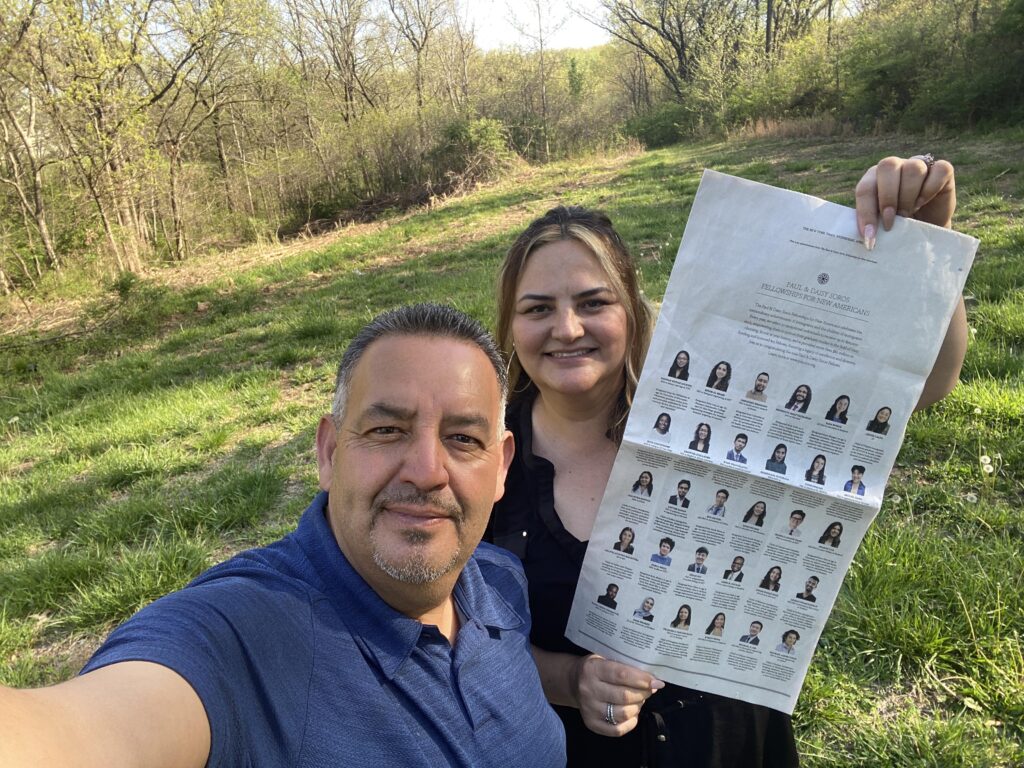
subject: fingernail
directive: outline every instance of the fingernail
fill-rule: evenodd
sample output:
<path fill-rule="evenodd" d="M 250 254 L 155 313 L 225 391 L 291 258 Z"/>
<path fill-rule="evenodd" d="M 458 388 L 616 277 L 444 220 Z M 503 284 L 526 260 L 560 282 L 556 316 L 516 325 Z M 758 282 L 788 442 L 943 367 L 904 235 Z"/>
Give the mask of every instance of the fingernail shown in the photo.
<path fill-rule="evenodd" d="M 890 206 L 882 210 L 882 218 L 883 226 L 887 232 L 892 226 L 896 215 L 896 211 L 894 207 Z"/>
<path fill-rule="evenodd" d="M 665 682 L 656 679 L 651 682 L 651 688 L 652 692 L 659 690 L 665 687 Z"/>
<path fill-rule="evenodd" d="M 875 238 L 876 230 L 874 225 L 866 225 L 864 229 L 864 245 L 868 251 L 872 251 L 875 246 Z"/>

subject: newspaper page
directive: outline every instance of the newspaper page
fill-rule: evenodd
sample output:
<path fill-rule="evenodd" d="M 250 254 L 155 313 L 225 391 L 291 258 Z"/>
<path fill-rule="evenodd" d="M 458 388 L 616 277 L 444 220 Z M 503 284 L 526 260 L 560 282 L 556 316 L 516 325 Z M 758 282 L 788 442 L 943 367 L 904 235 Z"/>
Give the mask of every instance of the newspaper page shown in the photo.
<path fill-rule="evenodd" d="M 664 680 L 792 713 L 813 652 L 853 556 L 877 512 L 909 418 L 933 364 L 972 263 L 978 241 L 938 227 L 902 218 L 867 251 L 858 235 L 854 210 L 830 202 L 705 170 L 683 237 L 622 442 L 592 533 L 567 630 L 568 639 L 596 653 L 645 668 Z"/>

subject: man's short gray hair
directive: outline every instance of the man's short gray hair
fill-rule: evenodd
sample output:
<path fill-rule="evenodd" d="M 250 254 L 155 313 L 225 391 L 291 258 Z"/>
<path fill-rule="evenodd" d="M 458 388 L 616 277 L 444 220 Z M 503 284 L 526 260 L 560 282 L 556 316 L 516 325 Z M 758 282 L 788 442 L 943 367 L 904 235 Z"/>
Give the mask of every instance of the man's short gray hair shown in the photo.
<path fill-rule="evenodd" d="M 491 334 L 476 320 L 461 311 L 449 306 L 430 303 L 421 303 L 400 307 L 380 314 L 358 332 L 347 348 L 338 367 L 332 413 L 335 424 L 340 426 L 343 419 L 352 375 L 361 357 L 373 342 L 389 336 L 417 336 L 447 338 L 472 344 L 487 356 L 495 372 L 500 394 L 500 409 L 497 427 L 499 436 L 504 428 L 504 418 L 508 389 L 506 364 Z M 429 370 L 409 373 L 417 376 L 430 375 Z M 438 359 L 437 365 L 445 365 L 446 361 Z"/>

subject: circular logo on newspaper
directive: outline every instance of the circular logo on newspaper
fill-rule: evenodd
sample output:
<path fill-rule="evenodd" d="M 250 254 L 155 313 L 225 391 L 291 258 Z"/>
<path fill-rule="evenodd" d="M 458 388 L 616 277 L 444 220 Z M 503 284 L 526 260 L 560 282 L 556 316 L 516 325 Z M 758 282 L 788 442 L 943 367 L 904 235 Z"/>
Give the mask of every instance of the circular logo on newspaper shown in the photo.
<path fill-rule="evenodd" d="M 822 272 L 817 277 L 817 282 L 822 285 L 828 284 L 830 278 L 829 274 Z"/>

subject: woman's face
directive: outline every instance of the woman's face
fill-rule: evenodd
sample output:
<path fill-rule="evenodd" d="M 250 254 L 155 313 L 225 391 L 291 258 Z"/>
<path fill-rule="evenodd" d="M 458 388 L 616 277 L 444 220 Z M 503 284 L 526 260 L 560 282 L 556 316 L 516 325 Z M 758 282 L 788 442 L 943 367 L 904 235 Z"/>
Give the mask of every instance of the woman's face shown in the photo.
<path fill-rule="evenodd" d="M 716 367 L 715 371 L 715 375 L 717 379 L 723 379 L 727 374 L 728 369 L 725 363 L 719 363 Z"/>
<path fill-rule="evenodd" d="M 598 261 L 586 246 L 575 240 L 550 242 L 535 250 L 527 259 L 516 289 L 512 333 L 516 353 L 523 368 L 542 393 L 583 394 L 604 387 L 610 400 L 623 386 L 628 342 L 628 323 L 626 309 Z"/>
<path fill-rule="evenodd" d="M 633 539 L 634 535 L 632 531 L 628 529 L 624 529 L 620 534 L 619 542 L 624 545 L 629 545 Z"/>
<path fill-rule="evenodd" d="M 760 517 L 764 515 L 766 511 L 766 506 L 764 502 L 758 501 L 753 506 L 753 513 L 755 517 Z"/>
<path fill-rule="evenodd" d="M 664 433 L 668 431 L 669 427 L 669 418 L 666 414 L 662 414 L 658 416 L 656 427 L 660 433 Z"/>
<path fill-rule="evenodd" d="M 689 361 L 688 355 L 685 351 L 680 351 L 677 355 L 675 362 L 676 366 L 682 368 L 687 366 Z"/>
<path fill-rule="evenodd" d="M 842 527 L 836 524 L 831 526 L 828 533 L 829 537 L 834 538 L 839 537 L 842 531 Z"/>
<path fill-rule="evenodd" d="M 700 440 L 707 440 L 709 433 L 709 428 L 706 424 L 701 424 L 698 428 L 697 435 Z"/>
<path fill-rule="evenodd" d="M 879 423 L 887 423 L 891 415 L 891 409 L 884 407 L 876 413 L 875 421 Z"/>
<path fill-rule="evenodd" d="M 791 632 L 787 632 L 783 637 L 783 641 L 786 646 L 792 648 L 795 644 L 797 638 L 795 634 Z"/>
<path fill-rule="evenodd" d="M 812 466 L 812 471 L 816 473 L 820 472 L 824 468 L 825 464 L 825 460 L 821 456 L 817 456 L 813 461 Z"/>
<path fill-rule="evenodd" d="M 785 446 L 778 446 L 775 450 L 773 456 L 774 461 L 779 462 L 783 462 L 786 456 L 787 450 Z"/>
<path fill-rule="evenodd" d="M 639 480 L 641 487 L 647 487 L 651 484 L 652 480 L 652 475 L 647 472 L 642 472 L 639 477 Z"/>
<path fill-rule="evenodd" d="M 836 413 L 839 414 L 844 413 L 848 409 L 849 403 L 849 399 L 844 397 L 840 397 L 836 402 Z"/>
<path fill-rule="evenodd" d="M 773 567 L 769 572 L 768 576 L 770 582 L 778 582 L 781 577 L 781 569 L 777 567 Z"/>
<path fill-rule="evenodd" d="M 647 612 L 651 611 L 654 605 L 654 600 L 651 598 L 646 598 L 642 604 L 642 609 Z"/>
<path fill-rule="evenodd" d="M 688 608 L 684 606 L 681 606 L 677 614 L 677 619 L 682 623 L 689 623 L 689 618 L 690 612 Z"/>
<path fill-rule="evenodd" d="M 725 618 L 724 614 L 718 613 L 714 618 L 713 623 L 715 628 L 720 628 L 724 627 L 725 622 Z"/>

